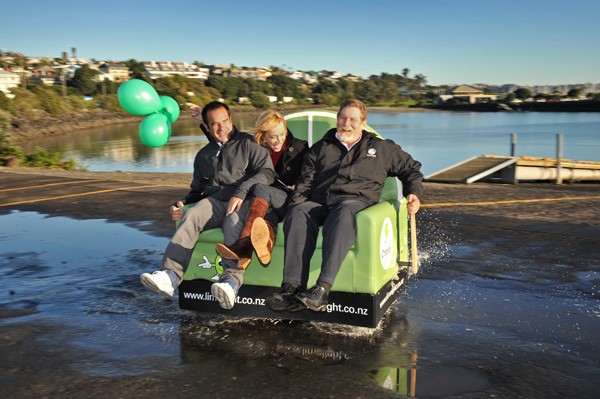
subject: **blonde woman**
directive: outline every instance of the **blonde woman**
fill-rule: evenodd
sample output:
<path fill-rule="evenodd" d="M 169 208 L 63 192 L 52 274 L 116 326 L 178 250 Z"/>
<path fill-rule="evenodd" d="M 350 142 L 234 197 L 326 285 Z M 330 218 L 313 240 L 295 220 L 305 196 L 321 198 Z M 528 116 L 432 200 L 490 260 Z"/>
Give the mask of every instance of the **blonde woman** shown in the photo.
<path fill-rule="evenodd" d="M 238 260 L 238 268 L 245 269 L 249 264 L 254 250 L 262 264 L 268 264 L 271 259 L 271 254 L 278 222 L 283 219 L 287 207 L 288 197 L 300 175 L 302 160 L 308 148 L 307 141 L 294 138 L 291 132 L 287 129 L 287 125 L 283 115 L 273 110 L 267 110 L 260 115 L 256 123 L 254 138 L 257 143 L 268 149 L 277 176 L 275 182 L 270 186 L 263 184 L 255 184 L 250 191 L 253 197 L 250 201 L 248 216 L 239 238 L 234 244 L 228 245 L 221 243 L 216 244 L 216 250 L 224 258 Z"/>

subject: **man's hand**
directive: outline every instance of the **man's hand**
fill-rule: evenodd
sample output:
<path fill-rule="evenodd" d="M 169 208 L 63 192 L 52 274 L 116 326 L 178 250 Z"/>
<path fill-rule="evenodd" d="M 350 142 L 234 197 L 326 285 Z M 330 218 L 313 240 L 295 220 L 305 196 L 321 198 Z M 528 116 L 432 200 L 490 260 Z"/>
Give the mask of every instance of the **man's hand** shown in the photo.
<path fill-rule="evenodd" d="M 407 201 L 407 209 L 410 214 L 416 214 L 418 211 L 420 207 L 420 202 L 419 198 L 415 195 L 414 194 L 410 194 L 406 197 Z"/>
<path fill-rule="evenodd" d="M 234 212 L 238 212 L 241 208 L 243 201 L 243 199 L 236 197 L 231 197 L 230 201 L 228 206 L 226 215 L 228 216 Z"/>
<path fill-rule="evenodd" d="M 177 201 L 176 206 L 172 206 L 170 207 L 170 211 L 171 217 L 173 221 L 177 221 L 182 218 L 183 214 L 183 210 L 182 208 L 184 205 L 182 201 Z"/>
<path fill-rule="evenodd" d="M 202 122 L 202 117 L 201 115 L 202 107 L 199 106 L 195 104 L 187 102 L 186 105 L 187 106 L 188 106 L 191 112 L 191 116 L 195 119 L 201 122 Z"/>

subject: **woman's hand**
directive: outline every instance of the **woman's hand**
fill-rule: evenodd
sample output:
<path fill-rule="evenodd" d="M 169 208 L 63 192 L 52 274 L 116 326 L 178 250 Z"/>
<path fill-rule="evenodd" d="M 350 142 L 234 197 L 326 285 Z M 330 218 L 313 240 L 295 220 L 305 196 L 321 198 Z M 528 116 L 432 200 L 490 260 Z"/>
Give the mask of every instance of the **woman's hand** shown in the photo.
<path fill-rule="evenodd" d="M 236 197 L 231 197 L 230 201 L 228 206 L 226 215 L 228 216 L 234 212 L 238 212 L 241 208 L 243 201 L 243 199 Z"/>

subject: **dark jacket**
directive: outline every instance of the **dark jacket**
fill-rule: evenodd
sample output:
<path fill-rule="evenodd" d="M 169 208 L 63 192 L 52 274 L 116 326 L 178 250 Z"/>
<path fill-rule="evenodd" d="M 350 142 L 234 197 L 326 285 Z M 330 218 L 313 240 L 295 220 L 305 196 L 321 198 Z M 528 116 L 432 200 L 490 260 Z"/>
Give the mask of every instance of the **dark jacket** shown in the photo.
<path fill-rule="evenodd" d="M 286 149 L 274 167 L 277 177 L 272 186 L 286 190 L 286 186 L 291 186 L 295 184 L 300 175 L 303 158 L 309 147 L 307 141 L 295 138 L 289 128 L 285 145 Z"/>
<path fill-rule="evenodd" d="M 253 136 L 247 133 L 241 132 L 234 126 L 227 142 L 221 146 L 210 134 L 206 134 L 209 143 L 198 151 L 195 158 L 193 178 L 190 191 L 185 198 L 184 203 L 193 203 L 209 196 L 225 201 L 234 196 L 244 199 L 253 185 L 260 183 L 270 185 L 275 179 L 275 173 L 268 150 L 254 142 Z"/>
<path fill-rule="evenodd" d="M 420 171 L 421 164 L 415 160 L 398 145 L 392 141 L 381 139 L 373 133 L 364 130 L 360 140 L 348 151 L 344 145 L 336 138 L 336 128 L 328 131 L 322 139 L 317 142 L 308 150 L 303 166 L 301 175 L 293 194 L 292 205 L 309 200 L 323 204 L 332 205 L 350 199 L 360 200 L 372 205 L 379 201 L 381 193 L 385 180 L 388 176 L 396 176 L 402 181 L 403 195 L 414 194 L 420 197 L 423 191 L 422 186 L 423 175 Z"/>

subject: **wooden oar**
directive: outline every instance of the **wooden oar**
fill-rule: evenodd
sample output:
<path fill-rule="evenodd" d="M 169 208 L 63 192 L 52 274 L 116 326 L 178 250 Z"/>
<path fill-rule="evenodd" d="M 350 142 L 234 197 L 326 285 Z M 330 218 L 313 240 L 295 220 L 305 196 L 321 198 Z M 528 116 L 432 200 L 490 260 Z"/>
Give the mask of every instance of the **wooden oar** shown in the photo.
<path fill-rule="evenodd" d="M 418 266 L 417 243 L 416 220 L 415 214 L 410 214 L 410 223 L 411 245 L 411 252 L 412 270 L 412 274 L 418 274 Z"/>

